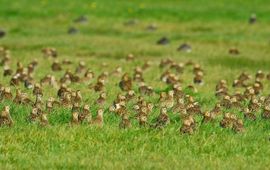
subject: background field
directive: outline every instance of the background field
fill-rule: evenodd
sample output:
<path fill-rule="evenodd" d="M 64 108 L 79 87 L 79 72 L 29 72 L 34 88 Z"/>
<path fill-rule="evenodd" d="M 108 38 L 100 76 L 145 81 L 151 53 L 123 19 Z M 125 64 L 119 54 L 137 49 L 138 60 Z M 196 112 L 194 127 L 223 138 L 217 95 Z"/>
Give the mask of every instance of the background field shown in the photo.
<path fill-rule="evenodd" d="M 6 46 L 11 49 L 14 67 L 17 59 L 26 63 L 35 58 L 39 58 L 39 65 L 35 77 L 40 78 L 50 72 L 48 61 L 43 58 L 40 50 L 44 47 L 55 47 L 59 53 L 59 60 L 69 58 L 77 62 L 84 60 L 95 72 L 110 71 L 120 64 L 124 71 L 129 71 L 137 65 L 141 65 L 146 60 L 150 60 L 157 65 L 161 59 L 169 57 L 177 61 L 183 61 L 192 60 L 201 64 L 206 73 L 204 86 L 197 87 L 199 91 L 197 97 L 202 104 L 204 109 L 214 107 L 214 88 L 217 81 L 224 78 L 230 82 L 243 71 L 253 74 L 260 69 L 266 72 L 270 71 L 270 29 L 269 20 L 270 2 L 266 0 L 222 0 L 218 1 L 206 0 L 167 1 L 163 0 L 103 0 L 93 1 L 81 0 L 71 1 L 65 0 L 49 1 L 22 0 L 18 1 L 0 0 L 0 27 L 7 31 L 7 36 L 0 40 L 0 45 Z M 204 124 L 193 136 L 179 135 L 180 122 L 174 122 L 162 131 L 158 131 L 141 128 L 134 122 L 134 127 L 128 130 L 118 130 L 119 119 L 110 114 L 105 114 L 105 126 L 101 129 L 83 125 L 71 128 L 67 125 L 70 119 L 70 111 L 63 109 L 55 110 L 49 117 L 52 126 L 45 128 L 28 124 L 25 119 L 31 108 L 11 104 L 11 114 L 16 123 L 13 128 L 0 128 L 0 169 L 27 169 L 31 168 L 74 169 L 183 169 L 268 169 L 270 165 L 270 133 L 270 121 L 260 120 L 256 122 L 245 122 L 246 132 L 242 134 L 236 134 L 229 130 L 219 128 L 217 123 L 213 126 Z M 158 88 L 165 88 L 158 80 L 161 71 L 157 67 L 147 71 L 145 77 L 149 84 Z M 115 84 L 120 80 L 111 77 L 107 87 L 109 95 L 108 106 L 120 90 Z M 193 49 L 192 53 L 183 53 L 176 50 L 181 43 L 190 43 Z M 91 104 L 98 94 L 85 88 L 83 95 Z M 167 36 L 171 41 L 170 45 L 162 46 L 156 45 L 156 41 L 163 36 Z M 131 52 L 138 58 L 135 63 L 126 64 L 124 57 Z M 248 19 L 252 12 L 258 15 L 258 23 L 249 26 Z M 86 15 L 89 21 L 84 24 L 73 23 L 73 20 L 82 15 Z M 240 54 L 236 56 L 229 55 L 227 50 L 232 47 L 236 47 L 240 50 Z M 75 35 L 67 35 L 67 29 L 72 26 L 78 28 L 80 32 Z M 145 29 L 150 23 L 155 23 L 158 27 L 157 31 L 150 32 Z M 131 26 L 124 25 L 129 19 L 138 19 L 138 24 Z M 184 85 L 192 83 L 191 74 L 185 74 Z M 45 96 L 55 95 L 55 91 L 48 88 Z M 109 63 L 108 68 L 101 67 L 103 62 Z M 1 78 L 1 82 L 7 83 L 9 79 Z M 265 88 L 264 94 L 269 94 L 269 88 Z M 82 85 L 75 85 L 81 88 L 86 87 Z"/>

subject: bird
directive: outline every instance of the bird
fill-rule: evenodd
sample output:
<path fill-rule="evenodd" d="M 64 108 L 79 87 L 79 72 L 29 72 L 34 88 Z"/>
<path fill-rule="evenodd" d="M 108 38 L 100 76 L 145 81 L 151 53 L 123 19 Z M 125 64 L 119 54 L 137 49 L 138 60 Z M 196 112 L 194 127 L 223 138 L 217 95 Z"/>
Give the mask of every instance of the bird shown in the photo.
<path fill-rule="evenodd" d="M 133 76 L 133 80 L 138 82 L 142 82 L 140 83 L 144 82 L 143 73 L 143 69 L 140 67 L 136 67 L 134 70 Z"/>
<path fill-rule="evenodd" d="M 220 103 L 216 103 L 213 109 L 210 111 L 213 116 L 217 116 L 221 114 L 222 112 L 221 106 Z"/>
<path fill-rule="evenodd" d="M 228 91 L 228 85 L 226 80 L 223 79 L 219 81 L 216 86 L 216 91 L 221 90 L 219 89 L 224 89 L 224 91 Z"/>
<path fill-rule="evenodd" d="M 14 103 L 21 104 L 32 104 L 32 101 L 27 97 L 27 93 L 22 93 L 21 90 L 17 89 L 16 91 L 16 95 L 14 99 L 13 100 Z"/>
<path fill-rule="evenodd" d="M 135 96 L 136 95 L 134 90 L 130 90 L 126 93 L 125 97 L 127 101 L 128 101 L 134 98 Z"/>
<path fill-rule="evenodd" d="M 10 63 L 10 53 L 6 50 L 4 50 L 3 54 L 4 52 L 4 55 L 1 60 L 0 63 L 1 66 L 5 66 L 8 65 L 9 61 Z"/>
<path fill-rule="evenodd" d="M 232 125 L 231 117 L 231 113 L 225 113 L 223 118 L 220 122 L 220 126 L 223 128 L 230 128 Z"/>
<path fill-rule="evenodd" d="M 142 66 L 142 70 L 144 71 L 148 69 L 149 67 L 150 69 L 150 65 L 151 67 L 153 63 L 151 61 L 147 60 L 146 60 Z"/>
<path fill-rule="evenodd" d="M 96 100 L 96 104 L 101 105 L 103 105 L 105 103 L 107 96 L 108 95 L 104 92 L 101 92 L 98 99 Z"/>
<path fill-rule="evenodd" d="M 158 26 L 157 28 L 157 25 L 154 23 L 151 24 L 146 27 L 146 30 L 150 31 L 154 31 L 157 30 Z"/>
<path fill-rule="evenodd" d="M 64 97 L 61 99 L 61 105 L 65 107 L 70 108 L 72 107 L 72 103 L 71 94 L 69 93 L 65 93 Z"/>
<path fill-rule="evenodd" d="M 133 26 L 138 24 L 139 22 L 139 20 L 135 19 L 131 19 L 125 22 L 124 23 L 125 26 Z"/>
<path fill-rule="evenodd" d="M 193 117 L 190 116 L 184 120 L 182 125 L 180 129 L 180 132 L 183 134 L 188 134 L 190 135 L 194 133 L 195 129 L 195 122 L 193 118 Z"/>
<path fill-rule="evenodd" d="M 183 98 L 179 98 L 178 97 L 177 102 L 174 106 L 172 110 L 174 111 L 172 112 L 180 112 L 184 110 L 185 108 L 186 110 L 184 99 Z"/>
<path fill-rule="evenodd" d="M 7 126 L 11 127 L 14 123 L 14 122 L 10 114 L 10 107 L 8 106 L 4 106 L 3 110 L 1 111 L 0 120 L 0 126 Z"/>
<path fill-rule="evenodd" d="M 89 105 L 85 104 L 87 105 L 84 105 L 82 110 L 80 114 L 79 115 L 78 119 L 80 120 L 78 121 L 82 123 L 85 119 L 87 123 L 90 124 L 92 120 L 92 114 L 91 114 Z"/>
<path fill-rule="evenodd" d="M 244 124 L 242 120 L 241 119 L 237 119 L 233 124 L 233 127 L 232 128 L 234 132 L 239 133 L 244 132 L 245 128 L 244 130 Z"/>
<path fill-rule="evenodd" d="M 79 120 L 79 112 L 75 111 L 73 113 L 72 111 L 71 124 L 74 125 L 78 125 L 80 123 Z"/>
<path fill-rule="evenodd" d="M 184 43 L 180 45 L 177 49 L 177 51 L 183 51 L 189 53 L 192 51 L 192 47 L 188 44 L 186 43 Z"/>
<path fill-rule="evenodd" d="M 253 13 L 253 15 L 252 13 L 249 19 L 249 24 L 254 24 L 258 21 L 257 20 L 256 14 Z"/>
<path fill-rule="evenodd" d="M 253 87 L 255 95 L 259 95 L 263 90 L 263 85 L 260 81 L 256 81 L 253 85 L 252 87 Z"/>
<path fill-rule="evenodd" d="M 32 89 L 34 86 L 34 82 L 30 79 L 25 79 L 24 82 L 24 87 L 27 89 Z"/>
<path fill-rule="evenodd" d="M 145 114 L 140 114 L 138 117 L 139 125 L 142 127 L 147 127 L 145 126 L 149 125 L 147 115 Z"/>
<path fill-rule="evenodd" d="M 203 116 L 202 123 L 206 123 L 213 122 L 214 118 L 212 112 L 207 111 L 203 113 Z"/>
<path fill-rule="evenodd" d="M 105 80 L 100 78 L 99 78 L 97 82 L 94 86 L 94 90 L 97 92 L 103 91 L 105 87 Z M 89 87 L 92 87 L 90 84 Z"/>
<path fill-rule="evenodd" d="M 126 61 L 134 61 L 135 58 L 133 54 L 131 53 L 126 56 Z"/>
<path fill-rule="evenodd" d="M 261 117 L 264 119 L 270 119 L 270 106 L 268 105 L 264 107 L 262 113 Z"/>
<path fill-rule="evenodd" d="M 261 103 L 259 103 L 259 101 L 255 98 L 254 98 L 250 100 L 248 106 L 249 110 L 252 112 L 257 112 L 261 107 Z"/>
<path fill-rule="evenodd" d="M 122 129 L 127 129 L 132 127 L 131 121 L 130 120 L 127 114 L 123 114 L 121 120 L 119 124 L 119 128 Z"/>
<path fill-rule="evenodd" d="M 166 93 L 161 93 L 159 101 L 160 101 L 160 103 L 161 107 L 172 108 L 174 105 L 174 92 L 175 91 L 171 90 Z"/>
<path fill-rule="evenodd" d="M 87 69 L 84 74 L 84 80 L 87 81 L 92 80 L 95 76 L 94 72 L 89 69 Z"/>
<path fill-rule="evenodd" d="M 270 80 L 270 74 L 269 72 L 266 76 L 266 79 L 269 80 Z"/>
<path fill-rule="evenodd" d="M 69 74 L 64 73 L 66 74 L 62 75 L 64 76 L 60 78 L 60 82 L 61 84 L 65 84 L 68 85 L 72 83 L 71 80 L 71 75 Z"/>
<path fill-rule="evenodd" d="M 45 75 L 40 81 L 40 85 L 42 86 L 46 84 L 51 85 L 56 84 L 56 81 L 54 76 L 49 74 Z"/>
<path fill-rule="evenodd" d="M 71 101 L 72 99 L 72 102 L 81 103 L 83 99 L 81 93 L 81 91 L 79 90 L 77 90 L 71 94 L 74 94 L 70 97 L 72 97 Z"/>
<path fill-rule="evenodd" d="M 120 76 L 122 72 L 122 67 L 118 66 L 110 73 L 112 76 Z"/>
<path fill-rule="evenodd" d="M 0 38 L 1 38 L 5 37 L 6 33 L 3 29 L 0 29 Z"/>
<path fill-rule="evenodd" d="M 71 111 L 74 112 L 79 112 L 80 110 L 80 104 L 78 102 L 74 102 L 73 104 L 72 102 L 72 107 Z"/>
<path fill-rule="evenodd" d="M 55 58 L 59 55 L 58 54 L 55 48 L 54 48 L 46 47 L 48 48 L 44 48 L 41 50 L 45 57 L 50 57 Z"/>
<path fill-rule="evenodd" d="M 203 77 L 204 75 L 202 71 L 199 71 L 195 73 L 195 76 L 193 81 L 195 84 L 199 84 L 202 85 L 203 83 Z"/>
<path fill-rule="evenodd" d="M 240 54 L 239 50 L 236 48 L 234 47 L 229 49 L 229 54 L 236 55 Z"/>
<path fill-rule="evenodd" d="M 80 61 L 78 66 L 77 67 L 75 71 L 78 75 L 79 74 L 85 71 L 86 71 L 86 63 L 84 61 Z"/>
<path fill-rule="evenodd" d="M 176 83 L 173 87 L 174 93 L 175 98 L 178 99 L 183 98 L 185 94 L 184 93 L 182 88 L 181 85 L 177 84 Z"/>
<path fill-rule="evenodd" d="M 11 88 L 9 87 L 5 87 L 1 90 L 1 94 L 0 92 L 1 96 L 2 99 L 12 100 L 13 96 L 11 92 Z"/>
<path fill-rule="evenodd" d="M 62 67 L 59 61 L 57 60 L 56 60 L 52 63 L 51 67 L 52 71 L 56 72 L 57 71 L 61 71 L 62 69 Z"/>
<path fill-rule="evenodd" d="M 255 95 L 255 91 L 253 87 L 249 86 L 247 87 L 246 88 L 244 92 L 244 98 L 247 100 L 251 100 Z"/>
<path fill-rule="evenodd" d="M 68 90 L 67 89 L 67 85 L 65 84 L 61 84 L 60 87 L 57 92 L 57 96 L 60 98 L 63 98 L 66 93 Z"/>
<path fill-rule="evenodd" d="M 75 27 L 71 26 L 73 27 L 69 27 L 67 33 L 72 35 L 75 34 L 79 33 L 79 30 Z"/>
<path fill-rule="evenodd" d="M 121 81 L 119 82 L 119 86 L 121 90 L 126 91 L 132 90 L 132 80 L 126 72 L 122 77 Z"/>
<path fill-rule="evenodd" d="M 184 120 L 182 127 L 180 128 L 180 132 L 183 134 L 193 134 L 194 130 L 193 132 L 193 128 L 191 128 L 191 122 L 188 120 Z"/>
<path fill-rule="evenodd" d="M 98 109 L 97 112 L 97 117 L 96 115 L 95 119 L 93 119 L 91 124 L 99 127 L 103 127 L 104 122 L 103 117 L 103 113 L 104 113 L 103 109 Z"/>
<path fill-rule="evenodd" d="M 82 15 L 78 17 L 73 20 L 74 23 L 84 23 L 88 22 L 88 20 L 87 16 L 83 15 Z"/>
<path fill-rule="evenodd" d="M 5 65 L 4 68 L 3 75 L 4 77 L 9 76 L 11 76 L 13 74 L 13 70 L 7 65 Z"/>
<path fill-rule="evenodd" d="M 165 59 L 162 59 L 160 62 L 159 66 L 160 68 L 164 68 L 171 65 L 173 62 L 173 60 L 169 58 Z"/>
<path fill-rule="evenodd" d="M 141 95 L 145 95 L 149 96 L 153 94 L 153 88 L 149 86 L 147 86 L 144 82 L 140 82 L 142 83 L 139 83 L 139 89 L 138 87 L 139 92 Z"/>
<path fill-rule="evenodd" d="M 224 106 L 223 107 L 228 109 L 231 108 L 232 105 L 231 101 L 231 97 L 228 95 L 227 95 L 222 98 L 224 99 L 222 99 L 220 104 L 222 105 L 220 106 Z"/>
<path fill-rule="evenodd" d="M 33 91 L 33 95 L 38 95 L 43 96 L 43 91 L 40 84 L 38 83 L 37 82 L 34 86 Z"/>
<path fill-rule="evenodd" d="M 257 116 L 248 109 L 250 108 L 245 108 L 243 112 L 244 112 L 244 117 L 245 119 L 255 121 L 257 118 Z"/>
<path fill-rule="evenodd" d="M 160 111 L 160 113 L 156 120 L 155 124 L 151 127 L 156 128 L 160 129 L 158 128 L 163 128 L 169 124 L 170 123 L 170 119 L 167 113 L 167 109 L 166 107 L 162 107 Z"/>
<path fill-rule="evenodd" d="M 48 112 L 51 112 L 55 105 L 60 106 L 60 102 L 55 100 L 53 97 L 49 97 L 46 103 L 46 108 Z"/>
<path fill-rule="evenodd" d="M 233 81 L 233 85 L 231 86 L 236 87 L 245 87 L 246 85 L 244 81 L 236 79 L 236 80 Z"/>
<path fill-rule="evenodd" d="M 166 45 L 170 43 L 170 40 L 166 37 L 161 37 L 157 42 L 158 45 Z"/>
<path fill-rule="evenodd" d="M 47 114 L 44 112 L 43 111 L 40 115 L 40 124 L 43 128 L 44 127 L 49 125 L 49 121 L 47 117 Z"/>
<path fill-rule="evenodd" d="M 265 77 L 265 75 L 262 70 L 259 70 L 256 72 L 255 79 L 260 81 L 264 79 Z"/>
<path fill-rule="evenodd" d="M 73 83 L 77 83 L 81 82 L 82 78 L 81 80 L 80 76 L 72 73 L 70 73 L 69 76 L 71 82 Z"/>
<path fill-rule="evenodd" d="M 40 109 L 36 107 L 33 107 L 31 111 L 29 116 L 28 117 L 28 121 L 32 122 L 36 122 L 39 117 L 39 116 L 41 113 Z"/>
<path fill-rule="evenodd" d="M 228 91 L 228 82 L 224 79 L 223 79 L 219 81 L 216 86 L 216 91 L 220 90 L 221 89 L 225 89 L 223 90 Z"/>
<path fill-rule="evenodd" d="M 237 100 L 238 99 L 234 96 L 233 95 L 230 99 L 231 103 L 231 107 L 234 108 L 241 108 L 242 106 L 241 102 Z"/>
<path fill-rule="evenodd" d="M 13 76 L 12 77 L 10 80 L 10 86 L 18 86 L 20 82 L 20 75 L 18 74 L 16 74 Z"/>

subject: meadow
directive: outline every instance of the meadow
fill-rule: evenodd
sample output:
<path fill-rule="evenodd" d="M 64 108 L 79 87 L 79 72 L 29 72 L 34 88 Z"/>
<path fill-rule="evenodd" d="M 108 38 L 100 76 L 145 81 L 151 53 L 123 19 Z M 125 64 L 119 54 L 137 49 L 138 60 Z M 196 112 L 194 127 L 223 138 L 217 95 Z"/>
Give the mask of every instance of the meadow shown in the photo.
<path fill-rule="evenodd" d="M 105 86 L 107 97 L 104 107 L 104 124 L 102 128 L 85 124 L 70 126 L 71 110 L 64 107 L 55 108 L 48 114 L 49 126 L 43 127 L 37 124 L 26 121 L 32 107 L 28 105 L 19 105 L 9 100 L 3 100 L 0 105 L 0 110 L 9 104 L 11 116 L 15 123 L 12 127 L 0 126 L 0 169 L 230 169 L 269 169 L 270 165 L 270 120 L 262 119 L 257 112 L 258 117 L 257 121 L 245 120 L 244 125 L 245 131 L 241 133 L 235 133 L 231 129 L 221 128 L 219 124 L 220 119 L 211 124 L 204 124 L 198 123 L 198 127 L 192 135 L 179 133 L 182 122 L 175 113 L 169 110 L 168 113 L 172 119 L 170 124 L 162 129 L 154 129 L 139 126 L 138 121 L 132 119 L 132 127 L 127 129 L 118 129 L 121 118 L 112 113 L 108 109 L 118 93 L 123 93 L 118 85 L 123 73 L 127 72 L 132 76 L 134 68 L 142 65 L 148 60 L 152 65 L 144 73 L 144 78 L 148 85 L 152 86 L 155 92 L 166 91 L 168 86 L 159 79 L 164 70 L 159 68 L 160 60 L 169 58 L 176 62 L 184 62 L 192 61 L 201 65 L 204 72 L 203 85 L 198 85 L 193 83 L 192 67 L 187 67 L 181 77 L 183 87 L 193 84 L 198 92 L 185 91 L 192 96 L 200 103 L 202 110 L 209 110 L 213 108 L 218 100 L 215 96 L 215 86 L 222 79 L 227 80 L 230 92 L 235 92 L 232 83 L 243 71 L 254 77 L 257 71 L 261 70 L 266 74 L 270 74 L 270 29 L 269 20 L 270 2 L 266 0 L 221 0 L 217 1 L 205 0 L 188 0 L 184 1 L 170 0 L 147 0 L 143 1 L 135 0 L 102 0 L 94 1 L 78 0 L 74 1 L 62 0 L 55 1 L 45 0 L 38 1 L 30 0 L 11 1 L 7 0 L 0 0 L 0 29 L 6 30 L 6 35 L 0 39 L 0 45 L 9 49 L 11 57 L 10 67 L 15 71 L 17 60 L 25 66 L 35 59 L 39 62 L 34 73 L 34 79 L 39 80 L 47 74 L 52 74 L 59 79 L 67 69 L 74 71 L 80 61 L 84 61 L 87 68 L 91 69 L 97 76 L 105 71 L 112 72 L 119 65 L 122 69 L 120 76 L 109 76 Z M 71 89 L 80 89 L 85 103 L 90 104 L 91 112 L 95 115 L 98 107 L 94 102 L 100 95 L 83 83 L 73 83 Z M 48 47 L 55 48 L 58 54 L 57 61 L 66 59 L 70 60 L 75 64 L 64 66 L 63 71 L 53 72 L 50 68 L 55 59 L 44 57 L 41 50 Z M 57 90 L 49 86 L 43 86 L 44 101 L 51 96 L 57 98 Z M 16 88 L 20 88 L 35 100 L 31 89 L 25 89 L 21 83 L 18 87 L 12 87 L 12 93 L 15 94 Z M 2 68 L 0 68 L 1 84 L 9 86 L 10 76 L 4 77 Z M 193 48 L 191 52 L 176 50 L 183 43 L 189 44 Z M 270 81 L 265 79 L 262 95 L 269 95 Z M 163 37 L 167 37 L 170 42 L 165 45 L 158 45 L 157 41 Z M 159 95 L 144 97 L 147 101 L 157 103 Z M 153 109 L 149 121 L 153 120 L 159 113 L 159 107 Z M 254 12 L 257 17 L 257 23 L 249 24 L 249 18 Z M 74 22 L 79 16 L 85 16 L 86 22 Z M 134 55 L 134 61 L 125 61 L 129 53 Z M 232 48 L 236 48 L 240 53 L 235 55 L 228 52 Z M 242 118 L 244 118 L 240 110 L 230 110 Z M 73 34 L 68 33 L 69 28 L 76 28 Z M 149 30 L 149 25 L 156 26 L 155 30 Z M 131 104 L 128 108 L 130 113 L 134 113 Z M 202 117 L 196 117 L 197 122 L 201 122 Z M 96 76 L 91 82 L 96 84 Z M 136 84 L 133 89 L 138 93 Z"/>

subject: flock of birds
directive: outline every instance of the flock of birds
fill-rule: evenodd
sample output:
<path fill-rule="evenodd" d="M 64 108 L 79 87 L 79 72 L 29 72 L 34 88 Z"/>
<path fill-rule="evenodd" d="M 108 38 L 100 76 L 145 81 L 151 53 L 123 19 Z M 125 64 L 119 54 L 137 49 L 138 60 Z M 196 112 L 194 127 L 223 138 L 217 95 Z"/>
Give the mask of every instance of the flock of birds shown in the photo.
<path fill-rule="evenodd" d="M 65 59 L 59 63 L 57 50 L 54 48 L 45 48 L 41 51 L 45 58 L 54 60 L 50 67 L 53 72 L 58 72 L 63 71 L 65 65 L 73 65 L 76 71 L 66 70 L 62 76 L 58 79 L 53 74 L 48 74 L 39 80 L 34 78 L 34 74 L 38 65 L 38 60 L 35 59 L 25 66 L 21 62 L 17 62 L 17 69 L 10 69 L 11 58 L 9 49 L 0 46 L 0 64 L 3 69 L 3 77 L 10 77 L 9 85 L 0 84 L 0 101 L 7 100 L 19 105 L 28 105 L 32 108 L 27 118 L 28 122 L 37 122 L 42 126 L 48 126 L 50 123 L 48 118 L 54 108 L 61 107 L 67 108 L 71 110 L 70 121 L 70 125 L 78 125 L 84 123 L 100 127 L 104 126 L 104 113 L 108 114 L 112 113 L 116 116 L 120 117 L 119 127 L 124 129 L 132 127 L 132 119 L 136 120 L 141 127 L 145 127 L 158 129 L 162 129 L 171 123 L 174 118 L 168 113 L 173 113 L 178 116 L 181 123 L 180 128 L 180 133 L 187 134 L 193 134 L 200 124 L 211 123 L 219 121 L 220 127 L 232 129 L 235 132 L 242 132 L 245 130 L 244 125 L 244 120 L 249 120 L 256 121 L 259 115 L 264 119 L 270 120 L 270 95 L 266 96 L 262 95 L 265 80 L 270 80 L 270 74 L 266 74 L 259 70 L 255 75 L 255 78 L 244 72 L 235 79 L 232 85 L 234 92 L 230 92 L 227 80 L 221 80 L 217 83 L 215 95 L 217 100 L 213 109 L 203 111 L 199 102 L 195 100 L 195 97 L 185 91 L 185 88 L 197 93 L 196 85 L 203 85 L 204 71 L 200 65 L 191 61 L 183 63 L 179 63 L 171 59 L 162 59 L 159 64 L 159 67 L 162 72 L 160 76 L 160 81 L 167 85 L 165 90 L 158 92 L 152 87 L 148 85 L 144 78 L 145 71 L 151 67 L 154 67 L 152 62 L 147 61 L 141 66 L 136 66 L 131 73 L 124 73 L 120 66 L 116 67 L 112 72 L 103 72 L 98 75 L 89 69 L 83 60 L 76 67 L 72 61 Z M 100 94 L 94 103 L 98 108 L 95 114 L 91 113 L 90 105 L 83 98 L 81 90 L 70 88 L 74 83 L 80 83 Z M 108 108 L 104 107 L 107 102 L 107 91 L 105 86 L 108 82 L 108 76 L 122 76 L 118 84 L 122 92 L 118 94 Z M 10 106 L 6 105 L 1 112 L 0 119 L 0 126 L 6 126 L 10 127 L 15 123 L 11 115 L 16 113 L 10 113 Z M 193 69 L 193 83 L 184 88 L 181 77 L 188 66 Z M 55 96 L 48 97 L 44 103 L 43 90 L 45 86 L 53 87 L 56 91 Z M 192 47 L 188 44 L 184 43 L 176 50 L 190 52 Z M 163 37 L 156 43 L 160 45 L 165 45 L 169 43 L 169 38 Z M 155 109 L 159 109 L 160 113 L 154 120 L 150 120 L 150 117 L 153 113 Z M 87 22 L 86 16 L 82 16 L 73 21 L 76 22 Z M 126 58 L 126 62 L 132 62 L 137 58 L 130 54 Z M 256 23 L 256 16 L 252 15 L 249 20 L 250 25 Z M 68 31 L 70 35 L 78 32 L 77 28 L 71 27 Z M 32 89 L 32 95 L 25 92 L 21 89 L 21 84 L 26 89 Z M 158 98 L 157 102 L 146 101 L 145 97 Z M 229 54 L 239 54 L 238 50 L 233 48 L 229 50 Z M 149 25 L 148 30 L 156 30 L 156 25 Z M 132 20 L 124 24 L 127 25 L 132 25 L 136 22 Z M 0 29 L 0 38 L 5 36 L 5 32 Z M 12 87 L 17 91 L 14 95 L 12 92 Z M 201 122 L 197 121 L 195 117 L 200 117 Z M 132 110 L 127 107 L 132 103 Z M 237 113 L 229 112 L 236 109 Z"/>
<path fill-rule="evenodd" d="M 235 132 L 242 132 L 245 130 L 244 125 L 244 120 L 249 120 L 256 121 L 259 116 L 264 119 L 270 120 L 270 95 L 263 97 L 264 82 L 270 79 L 270 74 L 266 74 L 259 70 L 254 77 L 244 72 L 235 79 L 232 85 L 234 92 L 230 92 L 227 80 L 221 80 L 217 83 L 215 95 L 218 100 L 213 109 L 203 111 L 199 102 L 195 100 L 194 93 L 190 94 L 185 91 L 186 88 L 196 93 L 196 85 L 203 85 L 204 81 L 204 70 L 199 64 L 189 61 L 184 63 L 175 61 L 171 59 L 162 59 L 159 64 L 159 69 L 163 72 L 160 76 L 160 81 L 166 85 L 166 90 L 159 92 L 152 87 L 148 85 L 144 78 L 145 71 L 151 67 L 156 66 L 147 60 L 142 66 L 136 66 L 132 73 L 124 72 L 120 66 L 111 72 L 104 72 L 97 74 L 90 70 L 83 60 L 76 66 L 72 61 L 65 59 L 59 63 L 57 50 L 54 48 L 45 48 L 41 50 L 45 58 L 53 61 L 50 68 L 53 72 L 57 72 L 64 71 L 64 65 L 72 65 L 75 69 L 74 71 L 66 70 L 63 75 L 59 78 L 51 74 L 46 75 L 40 79 L 35 79 L 33 76 L 38 66 L 38 60 L 33 60 L 29 64 L 24 66 L 21 62 L 17 62 L 17 69 L 11 69 L 10 64 L 12 60 L 8 49 L 1 47 L 0 52 L 1 59 L 0 63 L 3 69 L 3 77 L 10 77 L 9 84 L 4 85 L 0 84 L 0 101 L 6 100 L 11 101 L 15 104 L 31 106 L 31 111 L 27 117 L 27 121 L 32 122 L 36 122 L 42 126 L 48 126 L 50 123 L 48 118 L 54 108 L 61 107 L 67 108 L 71 110 L 70 121 L 71 126 L 86 123 L 93 126 L 103 127 L 104 123 L 104 114 L 113 114 L 120 118 L 119 127 L 125 129 L 130 128 L 135 125 L 131 120 L 137 121 L 139 126 L 147 128 L 162 129 L 172 122 L 174 118 L 168 113 L 173 113 L 178 117 L 180 129 L 180 133 L 187 134 L 193 134 L 201 124 L 212 123 L 219 121 L 220 127 L 232 129 Z M 91 113 L 91 107 L 83 98 L 81 90 L 70 88 L 74 83 L 79 83 L 100 94 L 93 105 L 98 106 L 95 114 Z M 109 83 L 108 76 L 121 76 L 118 85 L 122 92 L 115 96 L 113 101 L 107 109 L 104 104 L 108 102 L 106 84 Z M 0 126 L 6 126 L 10 127 L 15 123 L 12 117 L 15 113 L 10 113 L 10 106 L 6 105 L 1 112 L 0 117 Z M 193 72 L 193 83 L 184 88 L 181 77 L 188 67 L 192 68 Z M 55 89 L 55 95 L 44 99 L 43 90 L 46 85 Z M 154 119 L 150 121 L 150 117 L 156 108 L 160 111 L 159 115 Z M 126 62 L 133 62 L 137 58 L 130 54 L 126 58 Z M 146 100 L 147 97 L 158 98 L 157 102 L 151 102 Z M 31 89 L 32 94 L 24 92 L 22 88 Z M 202 118 L 200 122 L 196 120 L 196 116 Z M 16 93 L 12 93 L 12 88 L 16 89 Z M 127 108 L 132 103 L 132 109 Z M 31 97 L 35 99 L 31 101 Z M 230 110 L 238 110 L 233 112 Z"/>

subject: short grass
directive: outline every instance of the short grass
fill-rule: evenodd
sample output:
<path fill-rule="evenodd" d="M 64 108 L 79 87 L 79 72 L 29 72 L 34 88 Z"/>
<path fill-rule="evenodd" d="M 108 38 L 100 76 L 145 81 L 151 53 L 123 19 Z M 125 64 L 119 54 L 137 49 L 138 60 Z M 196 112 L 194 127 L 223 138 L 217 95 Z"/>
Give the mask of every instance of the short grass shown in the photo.
<path fill-rule="evenodd" d="M 17 60 L 27 63 L 36 57 L 39 61 L 38 71 L 34 74 L 37 79 L 51 72 L 48 68 L 52 60 L 43 59 L 40 50 L 44 47 L 55 47 L 59 53 L 59 60 L 68 58 L 76 62 L 84 60 L 89 68 L 93 69 L 97 74 L 103 71 L 110 71 L 118 65 L 122 66 L 124 71 L 131 73 L 131 68 L 140 65 L 146 60 L 152 61 L 156 66 L 147 71 L 145 78 L 150 85 L 160 89 L 165 89 L 166 85 L 159 82 L 160 71 L 157 66 L 161 59 L 169 57 L 178 62 L 192 60 L 201 64 L 206 71 L 205 84 L 197 87 L 199 91 L 197 97 L 205 109 L 213 107 L 215 101 L 214 94 L 214 87 L 218 80 L 225 79 L 231 83 L 234 78 L 243 71 L 253 74 L 260 69 L 268 73 L 270 65 L 270 31 L 269 20 L 270 2 L 266 0 L 222 0 L 218 1 L 206 0 L 167 1 L 161 0 L 120 0 L 116 1 L 108 0 L 89 1 L 83 0 L 70 1 L 66 0 L 51 1 L 22 0 L 18 1 L 0 0 L 0 26 L 7 31 L 7 36 L 0 40 L 0 44 L 6 46 L 11 49 L 14 69 Z M 132 129 L 126 130 L 119 130 L 118 126 L 119 118 L 109 113 L 105 113 L 105 126 L 101 129 L 83 125 L 76 127 L 70 127 L 68 123 L 70 119 L 70 111 L 63 109 L 54 110 L 49 117 L 51 126 L 46 128 L 28 124 L 25 119 L 31 108 L 23 106 L 19 106 L 6 101 L 0 105 L 10 104 L 12 116 L 16 123 L 13 128 L 0 128 L 0 169 L 230 169 L 268 169 L 270 165 L 269 131 L 270 127 L 270 121 L 260 120 L 256 122 L 245 122 L 246 132 L 242 134 L 236 134 L 229 130 L 219 128 L 217 121 L 214 125 L 202 125 L 193 136 L 179 135 L 180 122 L 176 120 L 162 131 L 152 130 L 139 127 L 134 120 Z M 107 107 L 120 90 L 116 84 L 120 78 L 110 77 L 106 87 L 109 95 Z M 84 98 L 91 104 L 98 95 L 84 85 L 73 85 L 82 89 Z M 176 51 L 177 47 L 184 42 L 191 44 L 193 49 L 192 53 L 183 53 Z M 71 21 L 81 15 L 86 15 L 89 20 L 87 24 L 76 24 Z M 162 46 L 156 45 L 156 41 L 163 36 L 167 36 L 171 41 L 170 45 Z M 258 17 L 258 23 L 250 26 L 247 21 L 251 13 L 256 13 Z M 133 53 L 137 58 L 134 63 L 126 63 L 124 59 L 128 53 Z M 228 55 L 228 49 L 232 47 L 236 47 L 241 51 L 238 56 Z M 81 31 L 75 35 L 68 35 L 67 31 L 70 26 L 77 27 Z M 145 30 L 146 26 L 154 22 L 158 27 L 157 31 L 151 32 Z M 138 19 L 138 24 L 126 27 L 123 23 L 131 19 Z M 187 73 L 184 78 L 184 85 L 192 83 L 192 77 Z M 48 87 L 45 96 L 55 96 L 55 91 Z M 8 83 L 8 78 L 2 78 L 0 83 Z M 107 68 L 102 67 L 102 62 L 109 63 Z M 264 92 L 267 95 L 270 91 L 266 88 Z M 157 96 L 153 99 L 149 98 L 150 101 L 156 100 Z M 92 112 L 96 109 L 92 104 Z"/>

